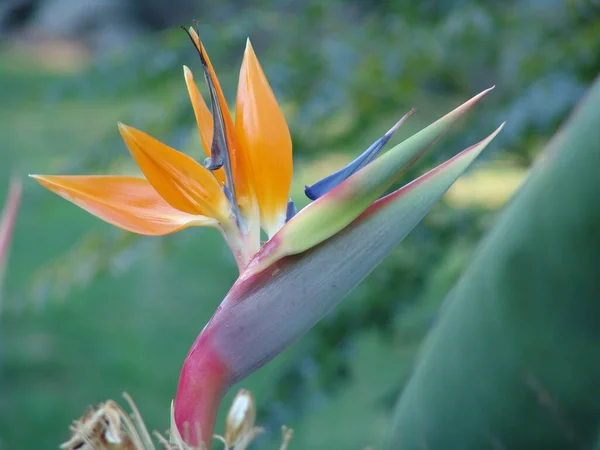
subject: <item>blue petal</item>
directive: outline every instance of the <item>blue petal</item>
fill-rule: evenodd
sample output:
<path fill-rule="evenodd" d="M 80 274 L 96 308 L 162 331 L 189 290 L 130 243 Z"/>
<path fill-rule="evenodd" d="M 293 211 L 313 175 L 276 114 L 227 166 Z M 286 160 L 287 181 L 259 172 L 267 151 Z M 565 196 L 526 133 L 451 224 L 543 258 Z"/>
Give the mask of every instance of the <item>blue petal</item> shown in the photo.
<path fill-rule="evenodd" d="M 353 161 L 345 167 L 312 185 L 305 187 L 305 194 L 310 200 L 315 200 L 330 191 L 359 170 L 364 167 L 375 159 L 383 149 L 389 140 L 400 126 L 415 110 L 411 110 L 400 119 L 387 133 L 372 144 L 369 148 Z"/>
<path fill-rule="evenodd" d="M 229 164 L 229 150 L 227 144 L 224 120 L 221 109 L 218 102 L 216 90 L 206 67 L 206 63 L 202 59 L 205 72 L 205 79 L 209 89 L 209 94 L 213 119 L 213 140 L 211 146 L 211 156 L 205 160 L 205 167 L 210 170 L 216 170 L 220 168 L 226 163 L 226 171 Z"/>
<path fill-rule="evenodd" d="M 297 209 L 293 201 L 289 200 L 287 205 L 286 214 L 286 223 L 297 214 Z"/>

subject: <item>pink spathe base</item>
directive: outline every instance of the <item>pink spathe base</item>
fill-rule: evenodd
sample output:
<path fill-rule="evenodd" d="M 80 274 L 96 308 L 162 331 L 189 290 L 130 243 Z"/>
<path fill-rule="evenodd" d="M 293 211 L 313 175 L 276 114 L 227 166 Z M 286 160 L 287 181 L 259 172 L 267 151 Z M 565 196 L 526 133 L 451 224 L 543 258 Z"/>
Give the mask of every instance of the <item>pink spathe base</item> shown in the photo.
<path fill-rule="evenodd" d="M 203 333 L 198 339 L 188 354 L 182 368 L 174 408 L 175 423 L 183 439 L 189 444 L 195 446 L 201 443 L 210 448 L 216 418 L 219 406 L 224 395 L 230 385 L 230 371 L 213 349 L 209 342 L 210 336 Z M 202 436 L 197 436 L 199 431 Z"/>

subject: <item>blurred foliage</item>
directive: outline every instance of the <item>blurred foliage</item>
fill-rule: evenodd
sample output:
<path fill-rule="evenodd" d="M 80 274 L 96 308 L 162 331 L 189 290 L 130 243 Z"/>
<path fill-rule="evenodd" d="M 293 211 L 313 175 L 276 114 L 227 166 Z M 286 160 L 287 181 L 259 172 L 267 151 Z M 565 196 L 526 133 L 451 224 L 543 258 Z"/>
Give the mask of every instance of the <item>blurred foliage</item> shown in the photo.
<path fill-rule="evenodd" d="M 530 449 L 590 449 L 597 440 L 600 421 L 599 391 L 600 363 L 599 302 L 600 284 L 597 269 L 600 264 L 600 211 L 597 200 L 600 183 L 595 171 L 600 162 L 600 76 L 578 108 L 547 146 L 518 195 L 500 216 L 497 223 L 478 247 L 476 255 L 445 301 L 439 321 L 423 343 L 416 366 L 398 402 L 386 449 L 479 449 L 483 448 Z"/>
<path fill-rule="evenodd" d="M 596 1 L 522 0 L 481 2 L 466 0 L 406 2 L 386 1 L 232 1 L 215 2 L 198 17 L 200 33 L 231 103 L 234 97 L 245 37 L 249 36 L 288 119 L 294 143 L 296 172 L 310 178 L 313 162 L 331 153 L 356 156 L 413 106 L 419 111 L 398 133 L 398 141 L 493 83 L 497 88 L 458 128 L 404 176 L 405 181 L 483 137 L 504 120 L 508 121 L 494 149 L 483 156 L 493 168 L 496 161 L 523 171 L 600 69 L 600 10 Z M 194 338 L 235 279 L 233 260 L 211 230 L 190 230 L 157 241 L 116 231 L 29 183 L 15 243 L 13 264 L 8 275 L 6 309 L 1 324 L 4 372 L 1 383 L 11 393 L 0 401 L 0 433 L 9 449 L 51 445 L 65 437 L 68 419 L 79 416 L 86 404 L 117 396 L 120 388 L 133 394 L 151 426 L 164 428 L 180 365 Z M 260 420 L 276 433 L 282 421 L 297 429 L 295 446 L 317 448 L 366 446 L 380 434 L 404 374 L 384 372 L 385 362 L 400 353 L 408 371 L 415 347 L 430 324 L 438 304 L 463 268 L 476 242 L 494 220 L 497 202 L 490 206 L 464 209 L 441 203 L 403 243 L 401 247 L 332 314 L 285 354 L 247 382 L 257 397 Z M 180 67 L 184 63 L 199 75 L 198 57 L 180 29 L 171 29 L 133 43 L 121 52 L 97 60 L 73 77 L 34 71 L 18 57 L 0 59 L 1 95 L 0 128 L 5 139 L 0 176 L 7 178 L 11 166 L 25 172 L 60 173 L 121 173 L 135 170 L 113 124 L 119 119 L 199 158 L 201 150 Z M 352 420 L 375 420 L 374 424 L 344 435 L 342 423 Z M 293 194 L 298 201 L 304 184 L 315 180 L 294 178 Z M 40 314 L 16 314 L 27 305 L 45 306 Z M 23 418 L 21 427 L 12 427 L 15 415 Z M 346 415 L 335 417 L 335 404 Z M 64 298 L 69 304 L 52 303 Z"/>

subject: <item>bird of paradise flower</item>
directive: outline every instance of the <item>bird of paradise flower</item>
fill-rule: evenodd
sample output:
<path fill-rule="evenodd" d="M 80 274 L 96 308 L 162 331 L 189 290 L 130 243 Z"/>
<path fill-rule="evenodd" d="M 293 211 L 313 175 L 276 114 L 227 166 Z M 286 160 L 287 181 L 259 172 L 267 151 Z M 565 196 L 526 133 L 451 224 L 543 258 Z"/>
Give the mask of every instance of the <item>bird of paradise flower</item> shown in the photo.
<path fill-rule="evenodd" d="M 503 124 L 488 137 L 387 196 L 382 197 L 404 171 L 434 144 L 459 118 L 493 88 L 487 89 L 387 152 L 379 155 L 392 135 L 413 111 L 409 112 L 351 164 L 304 190 L 313 202 L 297 213 L 289 195 L 292 173 L 292 143 L 288 126 L 249 40 L 246 46 L 240 73 L 234 121 L 215 71 L 195 29 L 185 29 L 199 54 L 210 100 L 210 111 L 199 91 L 190 70 L 184 66 L 184 75 L 206 157 L 203 164 L 136 129 L 119 123 L 120 134 L 145 177 L 33 175 L 41 184 L 107 222 L 134 233 L 157 236 L 172 233 L 191 226 L 210 226 L 219 230 L 233 252 L 240 272 L 239 278 L 194 343 L 183 365 L 174 406 L 174 419 L 180 431 L 186 430 L 190 445 L 210 445 L 216 414 L 223 395 L 232 385 L 264 365 L 312 327 L 383 260 L 412 229 L 499 132 Z M 261 246 L 260 229 L 270 238 Z"/>

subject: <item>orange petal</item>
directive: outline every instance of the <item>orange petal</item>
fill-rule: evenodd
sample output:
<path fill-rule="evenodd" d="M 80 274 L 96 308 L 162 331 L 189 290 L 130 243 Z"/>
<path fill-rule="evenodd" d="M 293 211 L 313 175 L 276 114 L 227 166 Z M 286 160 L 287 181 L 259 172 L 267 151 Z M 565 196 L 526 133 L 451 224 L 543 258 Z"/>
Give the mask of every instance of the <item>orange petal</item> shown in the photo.
<path fill-rule="evenodd" d="M 255 204 L 253 187 L 251 183 L 251 169 L 245 149 L 241 146 L 237 137 L 234 123 L 229 110 L 228 105 L 219 82 L 209 58 L 195 30 L 191 27 L 188 31 L 198 51 L 210 81 L 214 87 L 219 105 L 223 117 L 227 142 L 231 163 L 236 194 L 236 199 L 243 213 L 247 218 L 252 216 L 254 212 Z"/>
<path fill-rule="evenodd" d="M 229 220 L 231 209 L 221 187 L 211 172 L 187 155 L 177 151 L 162 143 L 143 132 L 119 123 L 119 129 L 124 140 L 136 162 L 148 180 L 163 199 L 173 207 L 181 211 L 195 215 L 202 215 L 214 218 L 223 223 Z"/>
<path fill-rule="evenodd" d="M 237 96 L 236 111 L 236 130 L 242 147 L 246 150 L 250 160 L 254 187 L 260 209 L 261 224 L 271 237 L 285 222 L 287 205 L 292 175 L 292 143 L 287 124 L 249 40 L 248 39 L 240 73 Z"/>
<path fill-rule="evenodd" d="M 207 217 L 190 215 L 175 209 L 162 199 L 148 181 L 140 178 L 112 176 L 54 176 L 32 175 L 43 186 L 107 222 L 118 227 L 138 234 L 158 236 L 168 234 L 193 225 L 218 225 L 215 220 Z"/>
<path fill-rule="evenodd" d="M 206 156 L 210 157 L 213 137 L 213 121 L 212 116 L 194 80 L 192 72 L 188 67 L 184 65 L 184 75 L 186 84 L 194 112 L 202 143 Z M 213 171 L 213 173 L 221 185 L 225 185 L 225 175 L 223 169 Z"/>
<path fill-rule="evenodd" d="M 199 91 L 195 82 L 191 71 L 188 67 L 183 65 L 185 81 L 193 108 L 202 143 L 206 156 L 210 156 L 210 153 L 213 136 L 213 122 L 211 114 L 202 96 Z"/>

